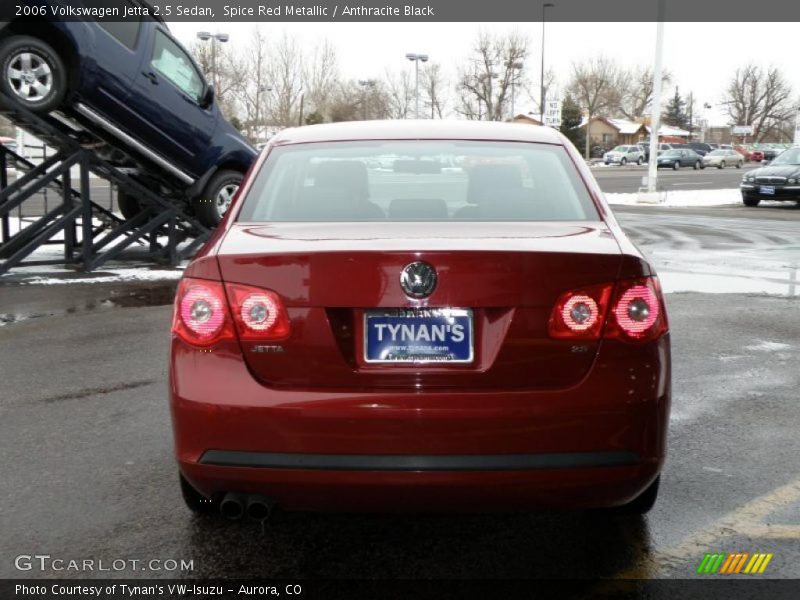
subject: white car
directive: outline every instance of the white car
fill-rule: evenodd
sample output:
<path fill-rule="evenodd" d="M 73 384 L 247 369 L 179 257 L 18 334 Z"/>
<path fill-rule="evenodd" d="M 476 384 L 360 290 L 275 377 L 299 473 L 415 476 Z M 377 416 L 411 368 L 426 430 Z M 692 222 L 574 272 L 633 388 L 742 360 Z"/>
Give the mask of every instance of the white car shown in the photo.
<path fill-rule="evenodd" d="M 608 165 L 613 163 L 623 165 L 630 163 L 634 163 L 641 165 L 645 160 L 644 152 L 636 145 L 620 145 L 605 153 L 603 159 L 605 164 Z"/>
<path fill-rule="evenodd" d="M 717 149 L 710 152 L 703 157 L 703 165 L 706 167 L 716 167 L 720 169 L 730 166 L 734 166 L 737 168 L 741 168 L 744 162 L 744 157 L 739 153 L 731 149 Z"/>

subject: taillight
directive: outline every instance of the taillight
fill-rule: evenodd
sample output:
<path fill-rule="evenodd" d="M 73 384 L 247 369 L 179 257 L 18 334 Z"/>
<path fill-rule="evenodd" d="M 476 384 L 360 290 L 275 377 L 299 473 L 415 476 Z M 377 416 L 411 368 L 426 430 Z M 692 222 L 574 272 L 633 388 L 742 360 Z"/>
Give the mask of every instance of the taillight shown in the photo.
<path fill-rule="evenodd" d="M 612 284 L 597 285 L 566 292 L 559 297 L 552 311 L 548 328 L 550 337 L 559 339 L 598 340 L 601 336 L 629 341 L 642 342 L 656 339 L 669 330 L 659 283 L 656 277 L 649 277 L 618 282 L 616 287 Z M 614 289 L 613 300 L 610 296 Z"/>
<path fill-rule="evenodd" d="M 557 338 L 580 339 L 599 339 L 604 324 L 609 300 L 612 288 L 612 284 L 603 284 L 563 293 L 557 301 L 549 321 L 549 333 L 551 337 Z"/>
<path fill-rule="evenodd" d="M 227 307 L 224 288 L 220 282 L 211 281 L 189 278 L 185 278 L 180 281 L 176 296 L 172 330 L 177 335 L 190 344 L 202 346 L 207 346 L 218 342 L 223 339 L 232 339 L 233 331 Z"/>
<path fill-rule="evenodd" d="M 236 339 L 236 332 L 242 341 L 273 340 L 288 338 L 290 328 L 287 313 L 280 298 L 275 292 L 250 286 L 190 278 L 184 278 L 180 282 L 176 296 L 172 331 L 187 343 L 198 346 L 209 346 L 224 340 Z"/>
<path fill-rule="evenodd" d="M 668 329 L 668 322 L 664 307 L 660 285 L 656 276 L 619 282 L 615 295 L 613 317 L 610 321 L 606 336 L 633 341 L 648 341 L 656 339 L 665 333 Z"/>
<path fill-rule="evenodd" d="M 267 340 L 279 340 L 288 337 L 290 330 L 289 319 L 282 301 L 276 293 L 268 290 L 240 284 L 226 284 L 228 298 L 233 309 L 233 316 L 239 338 L 244 341 Z"/>

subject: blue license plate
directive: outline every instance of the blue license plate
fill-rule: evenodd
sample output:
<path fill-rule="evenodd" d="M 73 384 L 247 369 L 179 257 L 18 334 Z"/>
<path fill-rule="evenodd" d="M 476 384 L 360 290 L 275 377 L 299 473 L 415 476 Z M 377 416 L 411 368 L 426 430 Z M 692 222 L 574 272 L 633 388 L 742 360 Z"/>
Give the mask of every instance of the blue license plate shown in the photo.
<path fill-rule="evenodd" d="M 773 186 L 760 186 L 760 193 L 766 195 L 774 195 L 775 193 L 775 187 Z"/>
<path fill-rule="evenodd" d="M 364 360 L 369 363 L 424 363 L 431 362 L 468 363 L 473 361 L 473 320 L 472 311 L 468 309 L 397 309 L 393 310 L 367 311 L 364 316 Z"/>

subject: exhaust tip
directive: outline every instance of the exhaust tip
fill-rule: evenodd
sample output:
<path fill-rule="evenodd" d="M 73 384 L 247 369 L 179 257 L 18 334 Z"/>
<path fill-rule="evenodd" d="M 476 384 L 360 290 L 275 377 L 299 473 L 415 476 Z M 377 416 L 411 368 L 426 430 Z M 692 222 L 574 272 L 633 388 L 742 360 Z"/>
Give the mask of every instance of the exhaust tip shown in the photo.
<path fill-rule="evenodd" d="M 220 511 L 223 516 L 231 520 L 239 520 L 244 514 L 244 504 L 242 495 L 234 492 L 230 492 L 225 495 L 220 504 Z"/>
<path fill-rule="evenodd" d="M 249 518 L 258 521 L 265 521 L 270 517 L 274 503 L 274 501 L 261 496 L 249 496 L 246 505 L 246 513 Z"/>

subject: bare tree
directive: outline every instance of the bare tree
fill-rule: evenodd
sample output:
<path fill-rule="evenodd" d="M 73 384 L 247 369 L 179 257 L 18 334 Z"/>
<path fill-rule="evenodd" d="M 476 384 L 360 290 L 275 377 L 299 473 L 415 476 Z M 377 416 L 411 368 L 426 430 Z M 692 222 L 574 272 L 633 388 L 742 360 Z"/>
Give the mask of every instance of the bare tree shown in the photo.
<path fill-rule="evenodd" d="M 271 88 L 268 82 L 267 66 L 271 60 L 267 40 L 260 28 L 255 28 L 244 53 L 244 74 L 235 90 L 244 115 L 244 128 L 251 140 L 256 141 L 260 134 L 262 126 L 266 125 L 266 118 L 269 111 Z"/>
<path fill-rule="evenodd" d="M 523 63 L 528 54 L 529 42 L 527 38 L 516 32 L 501 36 L 481 32 L 477 38 L 468 64 L 459 69 L 458 84 L 459 102 L 456 110 L 468 118 L 478 118 L 498 121 L 504 118 L 510 98 L 512 85 L 519 86 L 523 84 L 523 70 L 515 67 L 519 63 Z"/>
<path fill-rule="evenodd" d="M 412 111 L 415 98 L 415 82 L 409 70 L 403 70 L 398 72 L 391 71 L 387 69 L 385 76 L 384 88 L 387 95 L 389 113 L 390 118 L 399 119 L 407 119 Z"/>
<path fill-rule="evenodd" d="M 791 128 L 796 108 L 792 100 L 792 88 L 781 71 L 776 66 L 767 69 L 751 64 L 736 71 L 728 86 L 724 100 L 727 113 L 735 124 L 753 124 L 755 141 L 761 141 Z"/>
<path fill-rule="evenodd" d="M 310 110 L 315 111 L 323 115 L 329 113 L 329 105 L 332 96 L 339 82 L 340 77 L 338 59 L 335 47 L 329 40 L 325 39 L 316 45 L 310 55 L 305 58 L 303 70 L 303 86 L 306 92 L 305 97 Z"/>
<path fill-rule="evenodd" d="M 272 45 L 267 70 L 267 75 L 272 91 L 272 99 L 270 119 L 274 124 L 285 127 L 294 125 L 298 123 L 298 112 L 303 89 L 302 54 L 300 47 L 296 39 L 284 32 Z"/>
<path fill-rule="evenodd" d="M 627 75 L 627 84 L 620 101 L 619 113 L 626 118 L 633 121 L 640 119 L 648 114 L 653 98 L 653 85 L 654 81 L 652 68 L 648 66 L 640 66 L 632 69 Z M 672 75 L 665 69 L 662 74 L 662 83 L 664 87 L 672 81 Z"/>
<path fill-rule="evenodd" d="M 445 92 L 447 87 L 442 70 L 441 65 L 437 63 L 429 63 L 424 70 L 422 74 L 422 85 L 424 105 L 430 114 L 430 118 L 443 118 L 443 113 L 446 102 Z"/>
<path fill-rule="evenodd" d="M 241 81 L 245 78 L 247 68 L 244 62 L 227 44 L 197 40 L 190 49 L 199 66 L 205 75 L 207 80 L 216 82 L 215 96 L 220 107 L 225 115 L 231 118 L 237 114 L 240 88 Z M 217 45 L 212 52 L 212 43 Z"/>
<path fill-rule="evenodd" d="M 605 57 L 601 56 L 581 63 L 573 63 L 572 79 L 568 87 L 568 91 L 582 109 L 587 119 L 587 129 L 585 145 L 585 159 L 590 158 L 591 140 L 591 127 L 593 118 L 614 112 L 619 109 L 625 86 L 626 78 L 624 73 L 615 62 Z"/>

